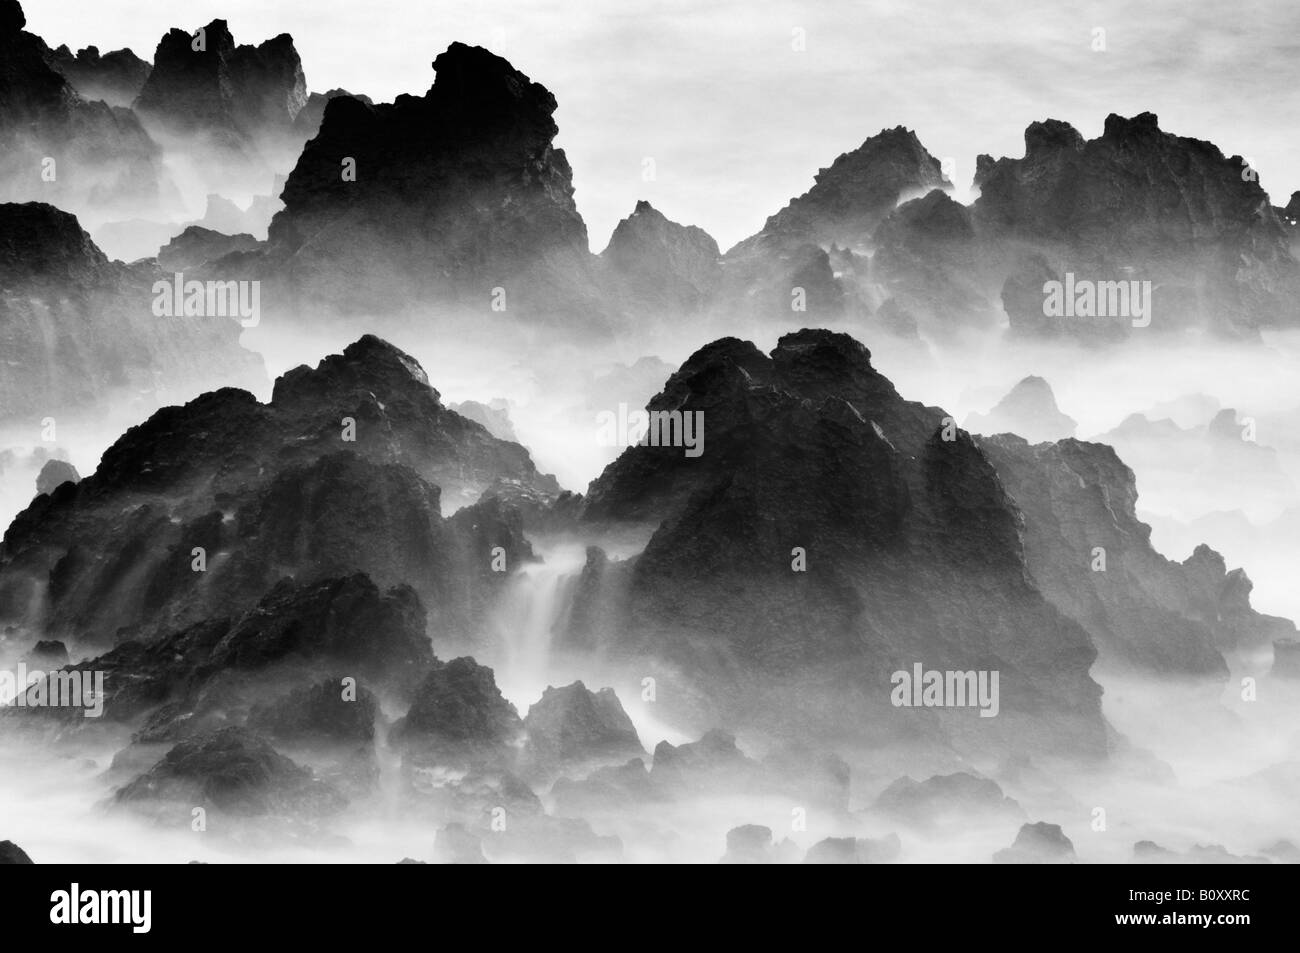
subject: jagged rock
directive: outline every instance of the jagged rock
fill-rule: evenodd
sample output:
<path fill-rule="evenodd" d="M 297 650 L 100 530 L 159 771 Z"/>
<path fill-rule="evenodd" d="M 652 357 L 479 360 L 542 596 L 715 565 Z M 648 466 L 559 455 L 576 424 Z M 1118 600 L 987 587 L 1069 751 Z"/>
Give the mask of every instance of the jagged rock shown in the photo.
<path fill-rule="evenodd" d="M 936 188 L 922 197 L 907 201 L 891 212 L 874 232 L 877 247 L 868 275 L 880 283 L 896 305 L 910 314 L 924 316 L 926 329 L 947 334 L 962 326 L 989 327 L 997 321 L 982 286 L 988 253 L 979 243 L 970 210 L 950 197 L 944 190 Z"/>
<path fill-rule="evenodd" d="M 716 289 L 721 275 L 720 264 L 721 253 L 714 239 L 697 226 L 684 226 L 670 220 L 644 200 L 638 202 L 632 214 L 619 223 L 600 257 L 610 270 L 616 284 L 615 293 L 621 296 L 624 308 L 641 320 L 654 317 L 677 317 L 702 310 Z"/>
<path fill-rule="evenodd" d="M 812 242 L 824 246 L 834 244 L 851 247 L 865 243 L 879 223 L 902 201 L 939 189 L 951 188 L 936 158 L 927 151 L 912 131 L 901 126 L 881 131 L 854 150 L 838 157 L 829 168 L 818 170 L 813 188 L 768 219 L 762 231 L 726 253 L 729 259 L 740 257 L 758 245 Z"/>
<path fill-rule="evenodd" d="M 131 49 L 119 49 L 101 55 L 99 49 L 92 45 L 77 51 L 75 56 L 65 44 L 50 52 L 47 61 L 49 65 L 63 75 L 82 98 L 89 101 L 102 100 L 111 106 L 128 107 L 137 96 L 151 72 L 151 64 L 141 59 Z"/>
<path fill-rule="evenodd" d="M 547 687 L 540 701 L 531 705 L 523 723 L 528 736 L 524 754 L 528 760 L 542 769 L 596 761 L 625 761 L 645 753 L 635 729 L 612 688 L 605 688 L 593 693 L 580 681 L 561 688 Z"/>
<path fill-rule="evenodd" d="M 405 586 L 383 593 L 366 576 L 360 575 L 300 586 L 285 578 L 251 609 L 236 617 L 215 617 L 147 643 L 127 641 L 102 656 L 70 666 L 67 670 L 103 674 L 103 724 L 139 724 L 133 741 L 143 745 L 173 743 L 206 730 L 254 722 L 279 737 L 300 742 L 313 732 L 342 740 L 366 740 L 373 734 L 375 705 L 366 684 L 402 694 L 436 663 L 425 632 L 425 613 L 413 591 Z M 69 731 L 92 728 L 74 708 L 21 709 L 26 716 L 60 719 Z M 357 702 L 341 702 L 344 676 L 358 681 Z M 315 688 L 281 697 L 286 687 L 299 688 L 305 680 L 316 682 Z"/>
<path fill-rule="evenodd" d="M 647 407 L 670 423 L 703 420 L 701 453 L 689 456 L 686 435 L 628 448 L 589 487 L 582 516 L 587 523 L 657 527 L 643 553 L 580 589 L 576 619 L 604 610 L 615 615 L 603 648 L 669 660 L 694 689 L 703 718 L 727 717 L 748 725 L 771 719 L 782 733 L 836 731 L 851 703 L 868 731 L 954 731 L 990 741 L 999 731 L 1041 733 L 1048 709 L 1064 716 L 1051 724 L 1071 735 L 1070 751 L 1100 753 L 1104 746 L 1098 688 L 1087 673 L 1095 652 L 1085 631 L 1051 604 L 1028 579 L 1020 515 L 986 453 L 937 409 L 906 401 L 872 365 L 868 350 L 844 335 L 816 329 L 783 336 L 769 357 L 734 337 L 713 342 L 689 358 Z M 904 710 L 890 704 L 891 674 L 922 660 L 942 670 L 999 670 L 1003 706 L 997 719 L 951 709 Z"/>
<path fill-rule="evenodd" d="M 183 316 L 161 319 L 153 313 L 154 283 L 160 276 L 151 266 L 110 262 L 72 215 L 43 203 L 0 204 L 0 350 L 7 356 L 0 368 L 0 418 L 91 413 L 110 398 L 140 400 L 140 394 L 150 394 L 149 410 L 162 395 L 225 383 L 256 387 L 266 379 L 261 358 L 239 346 L 240 325 L 230 318 Z"/>
<path fill-rule="evenodd" d="M 733 736 L 723 731 L 714 730 L 706 733 L 699 741 L 676 746 L 662 740 L 655 748 L 651 773 L 652 780 L 666 790 L 685 793 L 714 792 L 738 793 L 752 790 L 761 773 L 760 765 L 740 751 Z"/>
<path fill-rule="evenodd" d="M 244 140 L 268 135 L 287 136 L 293 129 L 293 122 L 307 100 L 305 79 L 300 60 L 289 34 L 282 34 L 255 46 L 236 46 L 225 20 L 214 20 L 201 29 L 202 40 L 181 29 L 171 29 L 160 41 L 155 52 L 153 68 L 134 104 L 135 110 L 172 132 L 202 135 L 227 148 L 242 149 Z"/>
<path fill-rule="evenodd" d="M 1146 113 L 1130 118 L 1108 115 L 1102 137 L 1086 141 L 1068 124 L 1053 120 L 1028 127 L 1025 158 L 983 161 L 975 184 L 981 192 L 971 211 L 987 241 L 1039 245 L 1058 277 L 1068 272 L 1090 281 L 1121 280 L 1151 281 L 1155 293 L 1150 326 L 1156 330 L 1203 328 L 1228 336 L 1253 336 L 1262 326 L 1294 326 L 1300 319 L 1300 263 L 1290 255 L 1287 235 L 1258 181 L 1240 156 L 1226 157 L 1213 144 L 1162 132 L 1155 115 Z M 1131 314 L 1077 319 L 1051 328 L 1052 332 L 1087 338 L 1099 333 L 1132 334 Z M 1037 296 L 1026 293 L 1024 307 L 1014 306 L 1003 296 L 1014 327 L 1043 327 L 1043 290 L 1040 283 Z"/>
<path fill-rule="evenodd" d="M 986 414 L 972 413 L 965 421 L 965 429 L 982 434 L 1013 433 L 1024 438 L 1031 444 L 1073 437 L 1078 423 L 1060 411 L 1048 381 L 1036 376 L 1028 376 L 1022 380 Z"/>
<path fill-rule="evenodd" d="M 21 29 L 26 20 L 17 1 L 6 0 L 5 22 L 0 27 L 0 138 L 6 145 L 0 161 L 0 202 L 50 201 L 77 214 L 89 213 L 138 215 L 142 209 L 153 209 L 160 198 L 163 179 L 160 147 L 149 137 L 132 111 L 99 101 L 88 102 L 79 96 L 67 79 L 50 65 L 51 53 L 42 39 Z"/>
<path fill-rule="evenodd" d="M 395 724 L 389 734 L 389 743 L 397 747 L 417 764 L 495 764 L 507 759 L 510 748 L 523 733 L 524 726 L 513 705 L 504 699 L 496 685 L 492 670 L 467 657 L 436 665 L 416 690 L 415 698 L 407 715 Z"/>
<path fill-rule="evenodd" d="M 556 101 L 551 93 L 487 50 L 455 43 L 435 59 L 436 81 L 425 96 L 400 96 L 394 103 L 371 105 L 343 95 L 328 101 L 318 135 L 307 143 L 281 194 L 286 207 L 271 222 L 267 268 L 280 303 L 320 320 L 320 312 L 382 314 L 401 310 L 417 300 L 423 315 L 438 304 L 496 317 L 555 322 L 570 330 L 602 324 L 586 228 L 574 204 L 570 168 L 562 150 L 554 148 Z M 341 156 L 355 161 L 355 176 L 344 175 Z"/>
<path fill-rule="evenodd" d="M 1228 669 L 1218 649 L 1263 641 L 1291 623 L 1257 614 L 1249 607 L 1249 583 L 1230 579 L 1221 556 L 1202 546 L 1181 565 L 1161 556 L 1150 544 L 1150 528 L 1136 517 L 1137 489 L 1134 475 L 1109 446 L 1070 439 L 1034 446 L 1011 434 L 980 439 L 980 443 L 1024 518 L 1024 544 L 1027 567 L 1039 589 L 1062 611 L 1085 627 L 1101 651 L 1103 665 L 1138 666 L 1152 671 L 1223 679 Z"/>
<path fill-rule="evenodd" d="M 501 440 L 518 443 L 519 439 L 515 432 L 509 416 L 509 404 L 505 399 L 497 398 L 486 404 L 477 401 L 469 400 L 449 405 L 451 410 L 470 420 L 481 425 L 493 436 Z"/>
<path fill-rule="evenodd" d="M 937 775 L 919 783 L 908 776 L 900 778 L 888 786 L 879 796 L 874 805 L 875 810 L 917 825 L 939 824 L 957 817 L 968 818 L 978 814 L 1012 817 L 1024 816 L 1016 800 L 1005 796 L 996 782 L 963 772 L 946 775 Z"/>
<path fill-rule="evenodd" d="M 591 813 L 608 812 L 621 813 L 643 805 L 666 801 L 670 796 L 647 769 L 643 760 L 636 758 L 621 766 L 600 768 L 580 780 L 562 777 L 555 782 L 551 790 L 557 812 L 563 815 L 583 816 Z"/>
<path fill-rule="evenodd" d="M 56 459 L 51 459 L 46 461 L 37 477 L 36 488 L 38 494 L 49 494 L 66 482 L 76 483 L 80 480 L 80 476 L 74 466 L 67 461 Z"/>
<path fill-rule="evenodd" d="M 314 777 L 310 769 L 301 767 L 279 753 L 256 734 L 243 728 L 230 727 L 177 744 L 152 768 L 123 787 L 114 795 L 117 804 L 147 806 L 155 803 L 180 805 L 187 816 L 192 806 L 210 808 L 231 814 L 249 816 L 263 815 L 328 814 L 340 810 L 347 804 L 339 793 Z"/>
<path fill-rule="evenodd" d="M 104 642 L 117 638 L 145 638 L 253 606 L 280 577 L 292 572 L 301 583 L 363 571 L 385 588 L 408 582 L 433 611 L 429 622 L 435 633 L 469 635 L 506 576 L 491 570 L 493 548 L 501 546 L 512 566 L 531 558 L 518 513 L 495 498 L 465 507 L 448 519 L 439 515 L 443 498 L 453 507 L 469 503 L 501 476 L 519 479 L 546 493 L 558 490 L 552 478 L 539 476 L 523 448 L 494 439 L 485 430 L 443 407 L 419 365 L 391 345 L 367 336 L 313 369 L 298 367 L 277 380 L 271 404 L 259 404 L 249 393 L 228 389 L 210 393 L 182 407 L 166 408 L 122 436 L 104 455 L 95 474 L 48 497 L 40 497 L 12 524 L 0 549 L 0 619 L 44 626 L 51 635 Z"/>
<path fill-rule="evenodd" d="M 896 860 L 901 852 L 901 841 L 895 833 L 883 838 L 826 838 L 810 847 L 802 862 L 806 864 L 859 864 L 890 863 Z"/>
<path fill-rule="evenodd" d="M 375 734 L 375 724 L 379 711 L 375 696 L 363 688 L 356 689 L 354 698 L 345 698 L 342 679 L 328 679 L 309 686 L 300 688 L 268 704 L 253 706 L 247 725 L 273 739 L 286 741 L 371 742 Z"/>
<path fill-rule="evenodd" d="M 164 270 L 175 272 L 198 267 L 233 252 L 244 252 L 254 250 L 262 245 L 250 234 L 237 234 L 229 235 L 198 226 L 190 226 L 158 250 L 158 266 Z"/>
<path fill-rule="evenodd" d="M 993 856 L 994 864 L 1018 864 L 1073 863 L 1076 859 L 1073 843 L 1064 834 L 1060 826 L 1043 822 L 1022 825 L 1011 847 L 996 852 Z"/>
<path fill-rule="evenodd" d="M 482 838 L 468 831 L 462 823 L 452 823 L 444 826 L 437 832 L 433 849 L 433 863 L 442 864 L 484 864 L 488 862 L 482 851 Z"/>
<path fill-rule="evenodd" d="M 323 93 L 315 92 L 309 93 L 306 101 L 294 120 L 294 127 L 298 137 L 304 142 L 311 139 L 318 133 L 328 102 L 339 97 L 353 98 L 368 105 L 374 105 L 369 96 L 351 93 L 344 89 L 336 88 Z"/>
<path fill-rule="evenodd" d="M 30 865 L 34 863 L 28 855 L 19 847 L 10 840 L 0 841 L 0 865 Z M 0 16 L 9 15 L 9 11 L 4 10 L 4 5 L 0 3 Z M 0 24 L 0 29 L 3 29 L 3 24 Z M 17 7 L 16 2 L 11 5 Z"/>
<path fill-rule="evenodd" d="M 29 669 L 54 670 L 60 669 L 69 664 L 70 660 L 68 651 L 64 643 L 56 640 L 41 640 L 36 642 L 24 659 Z"/>

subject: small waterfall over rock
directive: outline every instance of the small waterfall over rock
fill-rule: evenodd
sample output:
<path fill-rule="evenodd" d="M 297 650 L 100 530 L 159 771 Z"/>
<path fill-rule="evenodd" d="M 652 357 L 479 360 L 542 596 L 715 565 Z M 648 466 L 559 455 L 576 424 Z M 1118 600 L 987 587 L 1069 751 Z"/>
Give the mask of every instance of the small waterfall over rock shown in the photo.
<path fill-rule="evenodd" d="M 551 675 L 551 657 L 554 640 L 568 623 L 579 579 L 586 559 L 585 548 L 582 544 L 572 543 L 552 547 L 536 546 L 542 562 L 529 564 L 516 571 L 497 610 L 495 627 L 499 635 L 502 654 L 496 680 L 504 695 L 522 709 L 521 713 L 540 696 Z"/>

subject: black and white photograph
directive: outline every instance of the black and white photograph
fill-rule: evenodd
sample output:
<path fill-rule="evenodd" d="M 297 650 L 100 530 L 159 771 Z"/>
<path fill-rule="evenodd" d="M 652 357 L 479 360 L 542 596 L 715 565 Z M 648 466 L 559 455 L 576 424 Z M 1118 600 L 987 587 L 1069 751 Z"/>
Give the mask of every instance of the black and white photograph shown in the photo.
<path fill-rule="evenodd" d="M 0 0 L 0 863 L 73 870 L 31 920 L 149 933 L 148 895 L 110 895 L 111 867 L 168 865 L 881 865 L 965 868 L 966 880 L 1055 882 L 1101 867 L 1120 890 L 1080 905 L 1119 935 L 1131 923 L 1212 930 L 1222 944 L 1253 924 L 1240 867 L 1300 863 L 1300 163 L 1300 7 L 1277 0 L 1116 2 L 372 0 Z"/>

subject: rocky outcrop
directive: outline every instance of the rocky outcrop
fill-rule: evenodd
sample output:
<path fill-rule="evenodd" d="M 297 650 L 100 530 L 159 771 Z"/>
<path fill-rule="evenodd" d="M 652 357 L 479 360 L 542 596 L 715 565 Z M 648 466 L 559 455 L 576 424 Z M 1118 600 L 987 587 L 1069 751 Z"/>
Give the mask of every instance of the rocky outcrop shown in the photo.
<path fill-rule="evenodd" d="M 46 461 L 37 477 L 36 488 L 38 494 L 50 494 L 61 485 L 66 482 L 76 483 L 80 480 L 80 476 L 74 466 L 66 461 L 57 459 L 51 459 Z"/>
<path fill-rule="evenodd" d="M 138 113 L 172 133 L 210 137 L 215 144 L 237 150 L 257 139 L 290 137 L 295 119 L 307 101 L 305 78 L 300 59 L 288 34 L 282 34 L 257 46 L 236 45 L 225 20 L 215 20 L 191 34 L 181 29 L 171 29 L 160 41 L 155 52 L 153 69 L 133 105 Z"/>
<path fill-rule="evenodd" d="M 163 180 L 160 150 L 130 110 L 81 98 L 70 82 L 48 62 L 52 55 L 41 38 L 24 31 L 25 18 L 18 0 L 4 0 L 4 13 L 0 20 L 0 139 L 6 144 L 0 160 L 0 202 L 48 201 L 76 213 L 136 215 L 153 210 L 161 195 Z"/>
<path fill-rule="evenodd" d="M 194 269 L 234 252 L 249 252 L 262 246 L 251 234 L 244 233 L 229 235 L 198 226 L 189 226 L 160 249 L 157 258 L 159 267 L 165 271 L 178 272 Z"/>
<path fill-rule="evenodd" d="M 30 865 L 34 863 L 24 850 L 10 840 L 0 841 L 0 865 Z"/>
<path fill-rule="evenodd" d="M 1000 435 L 979 440 L 1024 518 L 1024 549 L 1029 571 L 1040 590 L 1062 611 L 1085 627 L 1100 650 L 1103 666 L 1138 667 L 1153 673 L 1224 678 L 1228 669 L 1219 651 L 1265 643 L 1282 629 L 1295 631 L 1289 622 L 1256 614 L 1249 606 L 1250 585 L 1242 573 L 1231 577 L 1221 556 L 1202 546 L 1180 565 L 1160 555 L 1150 543 L 1150 528 L 1136 517 L 1137 490 L 1134 474 L 1108 446 L 1070 439 L 1034 446 L 1013 435 Z"/>
<path fill-rule="evenodd" d="M 1096 652 L 1083 628 L 1053 607 L 1028 576 L 1020 515 L 985 453 L 941 410 L 906 401 L 871 365 L 869 352 L 846 335 L 808 330 L 783 336 L 770 356 L 735 338 L 713 342 L 691 357 L 648 405 L 668 423 L 668 439 L 627 449 L 589 488 L 583 518 L 590 523 L 659 526 L 637 559 L 605 570 L 606 584 L 588 587 L 574 615 L 588 618 L 626 580 L 619 649 L 652 655 L 691 675 L 708 707 L 745 710 L 741 724 L 784 708 L 764 692 L 787 693 L 804 721 L 817 717 L 809 695 L 879 709 L 861 719 L 887 733 L 911 718 L 989 737 L 1023 716 L 1040 729 L 1053 712 L 1080 733 L 1075 751 L 1098 750 L 1103 746 L 1097 687 L 1086 674 Z M 921 660 L 931 669 L 1000 671 L 1001 715 L 981 720 L 973 711 L 903 709 L 890 703 L 891 675 Z M 673 421 L 702 423 L 700 454 L 671 439 Z M 822 713 L 828 731 L 847 716 L 838 708 Z"/>
<path fill-rule="evenodd" d="M 238 816 L 269 815 L 283 817 L 337 813 L 347 802 L 336 790 L 278 752 L 258 735 L 243 728 L 231 727 L 176 744 L 161 761 L 117 791 L 114 800 L 120 805 L 158 812 L 173 811 L 188 819 L 194 806 Z"/>
<path fill-rule="evenodd" d="M 541 770 L 598 762 L 624 762 L 645 753 L 632 723 L 612 689 L 606 688 L 591 693 L 580 681 L 561 688 L 547 687 L 540 700 L 530 707 L 524 721 L 527 738 L 524 756 Z"/>
<path fill-rule="evenodd" d="M 336 88 L 323 93 L 310 92 L 294 120 L 294 127 L 298 138 L 305 142 L 314 137 L 319 130 L 327 104 L 332 100 L 339 97 L 348 97 L 373 106 L 373 102 L 367 95 L 351 93 L 344 89 Z"/>
<path fill-rule="evenodd" d="M 881 131 L 816 174 L 814 187 L 768 219 L 762 231 L 726 253 L 729 259 L 744 257 L 749 251 L 764 246 L 812 243 L 825 247 L 834 244 L 851 248 L 867 244 L 877 225 L 901 202 L 938 189 L 952 188 L 935 157 L 927 151 L 912 131 L 901 126 Z"/>
<path fill-rule="evenodd" d="M 964 426 L 972 432 L 983 434 L 1013 433 L 1024 438 L 1031 444 L 1073 437 L 1078 423 L 1060 411 L 1048 381 L 1036 376 L 1030 376 L 1023 379 L 986 414 L 973 413 L 967 417 Z"/>
<path fill-rule="evenodd" d="M 409 583 L 429 608 L 432 632 L 471 637 L 486 605 L 508 576 L 491 568 L 498 555 L 510 567 L 532 557 L 517 512 L 496 498 L 465 507 L 449 518 L 441 516 L 441 500 L 459 508 L 506 475 L 545 492 L 557 490 L 552 479 L 537 474 L 526 452 L 446 409 L 415 360 L 377 338 L 366 337 L 314 368 L 294 368 L 277 381 L 270 404 L 261 404 L 248 393 L 231 389 L 208 393 L 183 407 L 166 408 L 125 434 L 105 453 L 95 474 L 35 501 L 10 527 L 0 548 L 0 618 L 61 637 L 101 644 L 129 638 L 144 639 L 253 605 L 285 574 L 303 583 L 364 572 L 384 588 Z"/>
<path fill-rule="evenodd" d="M 151 64 L 141 59 L 131 49 L 121 49 L 102 54 L 96 46 L 89 46 L 80 50 L 74 55 L 65 44 L 50 52 L 47 58 L 48 64 L 65 77 L 79 95 L 87 101 L 101 100 L 114 107 L 129 107 L 138 95 L 151 71 Z"/>
<path fill-rule="evenodd" d="M 1011 847 L 996 852 L 993 856 L 994 864 L 1029 864 L 1074 863 L 1076 858 L 1073 844 L 1058 825 L 1042 822 L 1023 824 Z"/>
<path fill-rule="evenodd" d="M 318 135 L 306 145 L 282 193 L 285 207 L 271 223 L 268 268 L 284 306 L 307 312 L 384 314 L 399 311 L 416 301 L 425 315 L 433 307 L 454 307 L 500 320 L 550 321 L 575 330 L 601 322 L 585 225 L 574 204 L 570 167 L 563 151 L 553 147 L 555 96 L 502 59 L 481 48 L 455 43 L 435 59 L 436 81 L 425 96 L 400 96 L 394 103 L 371 105 L 343 95 L 328 102 Z"/>
<path fill-rule="evenodd" d="M 627 312 L 640 318 L 678 318 L 703 310 L 716 291 L 721 274 L 720 262 L 721 252 L 713 238 L 697 226 L 684 226 L 669 220 L 646 201 L 639 201 L 632 214 L 620 222 L 600 258 L 610 273 L 614 287 L 610 290 L 619 297 L 621 307 Z"/>
<path fill-rule="evenodd" d="M 1017 801 L 1005 796 L 996 782 L 963 772 L 953 774 L 933 776 L 920 783 L 909 777 L 900 778 L 887 787 L 874 802 L 873 809 L 881 813 L 919 827 L 939 825 L 958 819 L 968 820 L 977 816 L 1009 818 L 1024 816 Z"/>
<path fill-rule="evenodd" d="M 235 319 L 217 316 L 159 316 L 154 313 L 155 284 L 162 276 L 148 264 L 129 265 L 109 261 L 72 215 L 44 203 L 0 204 L 0 350 L 7 356 L 0 368 L 0 419 L 94 414 L 106 400 L 136 401 L 146 414 L 171 393 L 193 394 L 204 386 L 255 386 L 266 379 L 261 359 L 239 345 L 240 328 Z"/>
<path fill-rule="evenodd" d="M 1300 319 L 1300 262 L 1291 256 L 1285 230 L 1254 173 L 1240 156 L 1227 157 L 1213 144 L 1161 131 L 1156 115 L 1145 113 L 1128 119 L 1110 114 L 1101 137 L 1086 141 L 1067 123 L 1051 120 L 1029 126 L 1023 159 L 982 160 L 976 182 L 981 194 L 971 209 L 986 241 L 1037 248 L 1047 271 L 1060 280 L 1068 273 L 1087 282 L 1146 280 L 1154 291 L 1150 325 L 1155 331 L 1197 328 L 1228 336 L 1252 336 L 1265 326 L 1295 326 Z M 1036 300 L 1029 295 L 1022 306 L 1004 296 L 1013 329 L 1025 334 L 1062 333 L 1081 338 L 1133 333 L 1131 314 L 1102 314 L 1053 325 L 1044 313 L 1041 285 Z"/>
<path fill-rule="evenodd" d="M 511 755 L 511 748 L 523 733 L 524 726 L 513 705 L 504 699 L 496 685 L 492 670 L 466 657 L 437 665 L 417 688 L 414 701 L 405 717 L 393 726 L 388 739 L 413 762 L 447 765 L 503 766 Z"/>

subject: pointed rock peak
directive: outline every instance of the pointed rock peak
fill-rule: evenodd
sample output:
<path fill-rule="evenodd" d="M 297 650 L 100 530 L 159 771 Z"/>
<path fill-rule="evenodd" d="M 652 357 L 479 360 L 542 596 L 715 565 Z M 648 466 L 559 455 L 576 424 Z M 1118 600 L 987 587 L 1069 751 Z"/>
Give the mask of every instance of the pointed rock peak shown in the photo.
<path fill-rule="evenodd" d="M 5 238 L 0 243 L 0 278 L 10 281 L 21 278 L 47 278 L 63 280 L 82 281 L 108 262 L 108 258 L 81 227 L 76 216 L 45 203 L 0 203 L 0 234 Z"/>
<path fill-rule="evenodd" d="M 634 209 L 633 215 L 643 214 L 641 213 L 660 214 L 652 206 L 650 202 L 646 200 L 638 200 Z"/>
<path fill-rule="evenodd" d="M 1033 122 L 1026 130 L 1024 135 L 1027 158 L 1036 154 L 1049 153 L 1064 150 L 1082 151 L 1086 142 L 1082 136 L 1070 123 L 1052 119 L 1039 122 Z"/>
<path fill-rule="evenodd" d="M 375 335 L 367 334 L 346 347 L 342 353 L 326 357 L 313 369 L 303 365 L 288 371 L 275 382 L 272 403 L 277 405 L 302 399 L 315 399 L 323 393 L 344 390 L 368 391 L 380 402 L 392 395 L 415 390 L 430 397 L 434 403 L 440 403 L 440 394 L 431 386 L 425 371 L 413 357 Z"/>
<path fill-rule="evenodd" d="M 558 105 L 551 92 L 512 66 L 510 62 L 484 48 L 454 42 L 432 62 L 436 77 L 431 92 L 435 94 L 443 108 L 461 115 L 473 115 L 477 110 L 485 113 L 480 119 L 487 120 L 517 113 L 521 106 L 549 117 Z"/>
<path fill-rule="evenodd" d="M 346 361 L 365 364 L 374 367 L 392 367 L 399 368 L 420 383 L 428 387 L 430 383 L 425 371 L 415 359 L 390 343 L 372 334 L 366 334 L 343 350 L 342 358 Z"/>
<path fill-rule="evenodd" d="M 823 329 L 803 329 L 782 336 L 771 355 L 779 364 L 783 361 L 829 361 L 860 366 L 871 370 L 871 354 L 864 345 L 847 334 Z"/>
<path fill-rule="evenodd" d="M 1156 113 L 1145 112 L 1128 119 L 1112 113 L 1106 117 L 1102 139 L 1117 141 L 1133 140 L 1161 134 Z"/>

